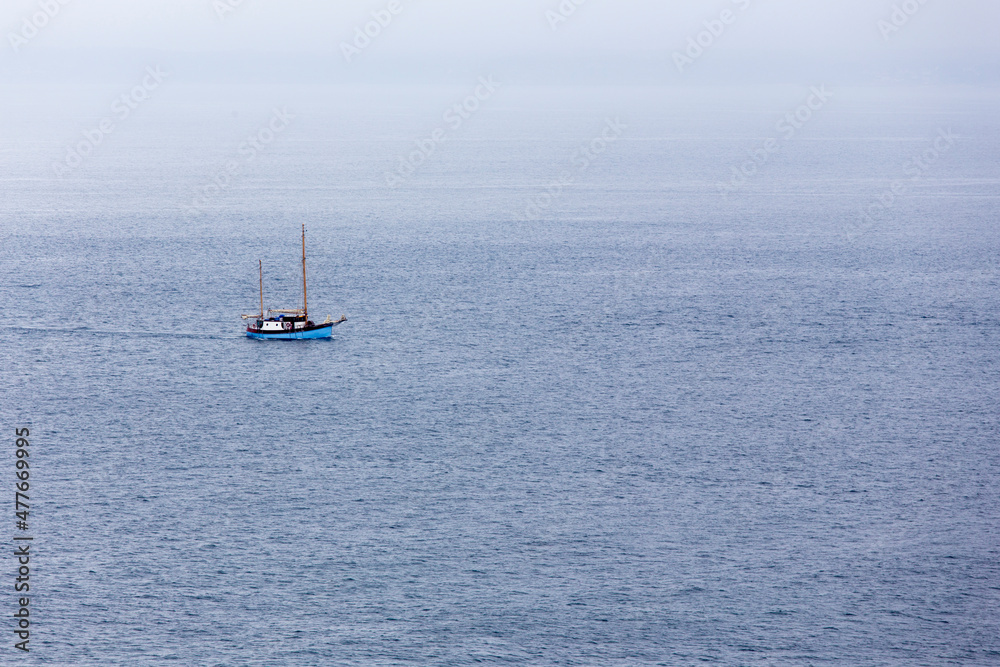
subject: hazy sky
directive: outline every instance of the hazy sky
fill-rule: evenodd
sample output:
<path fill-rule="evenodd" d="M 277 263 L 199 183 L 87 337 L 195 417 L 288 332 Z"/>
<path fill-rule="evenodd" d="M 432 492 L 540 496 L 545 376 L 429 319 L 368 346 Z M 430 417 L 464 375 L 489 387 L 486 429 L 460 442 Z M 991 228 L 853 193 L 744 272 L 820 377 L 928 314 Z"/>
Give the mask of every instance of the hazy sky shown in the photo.
<path fill-rule="evenodd" d="M 5 32 L 2 59 L 7 71 L 30 69 L 34 60 L 41 62 L 56 49 L 151 49 L 175 52 L 253 52 L 321 56 L 330 70 L 376 61 L 409 64 L 425 59 L 450 60 L 459 65 L 468 59 L 533 60 L 539 67 L 574 59 L 612 62 L 642 59 L 664 68 L 664 77 L 680 75 L 675 60 L 702 32 L 714 27 L 719 34 L 701 38 L 710 44 L 690 73 L 701 74 L 757 58 L 778 70 L 806 61 L 906 65 L 925 69 L 937 62 L 980 69 L 980 76 L 996 70 L 1000 3 L 993 0 L 702 0 L 397 0 L 400 10 L 369 44 L 348 58 L 342 45 L 355 43 L 355 30 L 373 19 L 372 13 L 388 9 L 391 0 L 76 0 L 20 0 L 3 0 L 0 6 L 0 27 Z M 34 32 L 24 22 L 38 16 L 46 4 L 55 15 L 34 21 L 44 25 L 24 41 L 18 38 Z M 719 32 L 719 18 L 730 19 Z"/>

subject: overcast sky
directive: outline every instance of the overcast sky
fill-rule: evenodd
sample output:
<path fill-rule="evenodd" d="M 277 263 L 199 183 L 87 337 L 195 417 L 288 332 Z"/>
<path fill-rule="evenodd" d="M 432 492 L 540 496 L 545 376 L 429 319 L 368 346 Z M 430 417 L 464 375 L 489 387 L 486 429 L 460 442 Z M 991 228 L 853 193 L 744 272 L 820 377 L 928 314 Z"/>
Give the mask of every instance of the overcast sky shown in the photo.
<path fill-rule="evenodd" d="M 663 67 L 665 80 L 680 74 L 675 61 L 704 30 L 719 27 L 718 18 L 730 19 L 718 35 L 701 35 L 708 45 L 695 74 L 760 62 L 777 71 L 807 62 L 905 66 L 927 69 L 938 62 L 954 67 L 978 68 L 980 77 L 996 70 L 1000 1 L 984 0 L 662 0 L 397 0 L 402 10 L 358 53 L 345 54 L 344 44 L 355 46 L 356 32 L 392 3 L 384 0 L 62 0 L 4 0 L 0 6 L 0 27 L 4 31 L 3 72 L 27 71 L 59 50 L 152 49 L 171 52 L 225 52 L 320 56 L 327 72 L 378 61 L 411 65 L 422 60 L 451 61 L 460 66 L 465 60 L 532 61 L 540 68 L 571 60 L 619 63 L 645 59 L 652 66 Z M 59 8 L 50 19 L 40 14 L 44 5 Z M 43 25 L 36 31 L 24 21 Z"/>

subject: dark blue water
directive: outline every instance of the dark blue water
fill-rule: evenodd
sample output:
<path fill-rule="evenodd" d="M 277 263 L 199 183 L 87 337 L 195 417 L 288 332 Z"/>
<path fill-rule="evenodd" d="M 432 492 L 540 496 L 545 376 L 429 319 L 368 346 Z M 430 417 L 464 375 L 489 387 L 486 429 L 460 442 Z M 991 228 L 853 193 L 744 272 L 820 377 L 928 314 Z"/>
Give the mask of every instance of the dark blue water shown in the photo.
<path fill-rule="evenodd" d="M 9 89 L 0 207 L 2 427 L 12 445 L 15 425 L 32 428 L 32 653 L 13 656 L 13 595 L 4 582 L 2 663 L 47 665 L 695 665 L 1000 665 L 1000 340 L 998 98 L 988 90 L 845 90 L 737 192 L 724 197 L 717 187 L 808 89 L 698 91 L 505 89 L 395 189 L 382 178 L 464 90 L 165 88 L 68 177 L 55 178 L 50 163 L 103 114 L 117 91 Z M 242 337 L 239 314 L 257 309 L 257 258 L 264 258 L 267 306 L 297 304 L 299 223 L 308 225 L 310 311 L 349 318 L 328 342 L 258 342 Z M 197 215 L 183 210 L 195 193 L 283 103 L 296 120 Z M 961 138 L 868 227 L 857 225 L 858 214 L 949 126 Z M 533 218 L 523 211 L 615 114 L 630 127 Z M 53 111 L 65 96 L 75 114 Z"/>

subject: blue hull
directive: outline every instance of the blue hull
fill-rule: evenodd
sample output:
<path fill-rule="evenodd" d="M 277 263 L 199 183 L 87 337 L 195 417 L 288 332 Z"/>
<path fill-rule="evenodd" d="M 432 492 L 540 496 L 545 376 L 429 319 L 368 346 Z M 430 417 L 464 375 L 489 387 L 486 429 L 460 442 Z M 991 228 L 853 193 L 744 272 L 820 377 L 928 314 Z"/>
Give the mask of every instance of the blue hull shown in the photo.
<path fill-rule="evenodd" d="M 287 340 L 331 338 L 334 324 L 313 328 L 307 331 L 266 333 L 259 333 L 247 331 L 247 336 L 251 338 L 265 340 Z"/>

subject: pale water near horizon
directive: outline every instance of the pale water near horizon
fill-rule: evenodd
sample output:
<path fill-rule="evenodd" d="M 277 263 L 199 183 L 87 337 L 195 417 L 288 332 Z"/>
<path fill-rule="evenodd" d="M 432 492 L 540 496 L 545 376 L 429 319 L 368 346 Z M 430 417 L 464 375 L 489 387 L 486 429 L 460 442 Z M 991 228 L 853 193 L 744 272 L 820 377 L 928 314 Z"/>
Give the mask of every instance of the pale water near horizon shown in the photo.
<path fill-rule="evenodd" d="M 809 94 L 808 87 L 770 90 L 528 89 L 504 86 L 394 189 L 384 175 L 436 128 L 463 89 L 197 88 L 165 85 L 68 176 L 55 178 L 52 163 L 105 114 L 116 89 L 5 87 L 0 211 L 2 428 L 32 430 L 32 651 L 17 664 L 62 665 L 979 665 L 1000 664 L 1000 283 L 997 266 L 1000 130 L 997 92 L 966 89 L 835 90 L 833 99 L 788 140 L 775 123 Z M 239 314 L 257 310 L 257 259 L 263 257 L 267 306 L 296 306 L 300 297 L 299 225 L 308 226 L 310 313 L 349 317 L 331 340 L 281 343 L 246 340 Z M 857 217 L 949 129 L 958 137 L 865 227 Z M 780 146 L 738 192 L 723 196 L 718 185 L 772 136 Z M 276 106 L 295 117 L 250 161 L 239 143 L 268 123 Z M 577 150 L 617 118 L 622 134 L 581 170 Z M 229 160 L 239 165 L 229 184 L 194 213 L 185 209 Z M 12 595 L 4 595 L 1 653 L 13 657 Z M 567 171 L 570 183 L 538 198 Z"/>

